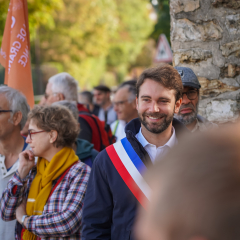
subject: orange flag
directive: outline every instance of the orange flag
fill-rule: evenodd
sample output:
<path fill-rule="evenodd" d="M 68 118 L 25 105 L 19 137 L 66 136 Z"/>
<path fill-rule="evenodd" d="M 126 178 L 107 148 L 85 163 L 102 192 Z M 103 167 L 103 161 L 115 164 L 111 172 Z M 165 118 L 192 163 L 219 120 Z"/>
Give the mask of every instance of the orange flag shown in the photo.
<path fill-rule="evenodd" d="M 32 79 L 31 69 L 30 54 L 30 42 L 28 24 L 28 17 L 27 0 L 10 0 L 8 12 L 3 38 L 1 49 L 0 59 L 0 63 L 5 67 L 5 77 L 4 84 L 8 85 L 8 86 L 18 90 L 23 93 L 26 97 L 29 105 L 33 107 L 34 103 L 34 99 Z"/>

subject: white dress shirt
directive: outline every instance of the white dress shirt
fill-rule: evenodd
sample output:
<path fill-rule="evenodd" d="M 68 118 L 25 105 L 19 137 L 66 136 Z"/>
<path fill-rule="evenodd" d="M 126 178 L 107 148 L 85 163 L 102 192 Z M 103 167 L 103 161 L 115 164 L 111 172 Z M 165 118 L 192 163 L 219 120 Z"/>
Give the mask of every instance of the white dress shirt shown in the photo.
<path fill-rule="evenodd" d="M 111 129 L 113 135 L 115 135 L 116 139 L 116 141 L 118 141 L 126 137 L 125 130 L 126 122 L 122 120 L 117 120 L 110 125 Z M 115 133 L 114 133 L 115 127 L 116 129 L 116 130 Z M 117 127 L 118 128 L 116 128 L 116 124 L 118 124 Z"/>
<path fill-rule="evenodd" d="M 170 147 L 171 148 L 178 143 L 178 140 L 177 140 L 174 127 L 172 127 L 172 134 L 170 138 L 166 144 L 162 146 L 158 147 L 148 142 L 145 138 L 142 133 L 142 128 L 140 128 L 139 132 L 135 135 L 137 139 L 148 153 L 150 157 L 152 162 L 154 162 L 156 158 L 156 157 L 161 156 L 161 158 L 166 155 L 169 151 Z"/>
<path fill-rule="evenodd" d="M 112 105 L 106 110 L 107 112 L 107 122 L 109 125 L 115 121 L 116 119 L 117 121 L 117 115 L 115 111 L 114 110 L 113 106 Z M 105 121 L 105 110 L 101 108 L 99 110 L 98 117 L 101 121 Z"/>

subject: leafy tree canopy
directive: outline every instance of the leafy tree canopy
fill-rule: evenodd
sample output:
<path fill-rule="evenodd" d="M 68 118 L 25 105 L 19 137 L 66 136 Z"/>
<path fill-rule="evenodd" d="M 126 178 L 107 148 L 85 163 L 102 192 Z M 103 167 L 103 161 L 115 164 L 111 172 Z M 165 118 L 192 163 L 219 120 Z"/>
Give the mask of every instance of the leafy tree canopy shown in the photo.
<path fill-rule="evenodd" d="M 79 81 L 81 86 L 92 86 L 98 84 L 99 80 L 103 79 L 106 71 L 113 71 L 120 82 L 126 72 L 130 63 L 135 60 L 143 45 L 152 30 L 153 23 L 148 16 L 149 12 L 147 6 L 149 0 L 94 0 L 90 1 L 80 0 L 64 0 L 64 7 L 58 11 L 54 19 L 56 27 L 52 30 L 47 29 L 43 26 L 40 30 L 42 55 L 45 62 L 61 62 L 65 70 L 69 72 Z"/>
<path fill-rule="evenodd" d="M 32 40 L 35 36 L 35 29 L 39 27 L 39 26 L 43 26 L 50 29 L 54 28 L 55 25 L 53 16 L 55 12 L 63 7 L 63 1 L 61 0 L 40 0 L 42 1 L 36 0 L 28 0 L 29 24 L 30 37 Z M 0 43 L 1 43 L 3 35 L 6 19 L 8 11 L 8 7 L 10 2 L 10 0 L 0 0 Z"/>
<path fill-rule="evenodd" d="M 101 81 L 104 82 L 104 78 L 111 79 L 109 76 L 115 76 L 116 81 L 122 81 L 131 63 L 135 61 L 143 46 L 153 29 L 154 24 L 149 17 L 149 0 L 93 0 L 89 1 L 83 0 L 28 0 L 30 37 L 31 39 L 31 51 L 35 51 L 35 38 L 39 39 L 40 55 L 40 64 L 46 64 L 55 65 L 73 75 L 79 82 L 82 87 L 91 87 L 97 84 Z M 4 0 L 0 0 L 0 35 L 2 37 L 6 18 L 9 1 Z M 34 54 L 32 54 L 32 61 L 35 61 Z M 117 82 L 112 82 L 113 86 Z"/>
<path fill-rule="evenodd" d="M 154 3 L 153 6 L 155 9 L 157 13 L 158 18 L 156 23 L 154 27 L 154 31 L 151 33 L 150 37 L 154 39 L 157 42 L 160 35 L 161 34 L 165 34 L 169 41 L 170 43 L 170 13 L 169 4 L 169 0 L 150 0 L 151 3 Z"/>

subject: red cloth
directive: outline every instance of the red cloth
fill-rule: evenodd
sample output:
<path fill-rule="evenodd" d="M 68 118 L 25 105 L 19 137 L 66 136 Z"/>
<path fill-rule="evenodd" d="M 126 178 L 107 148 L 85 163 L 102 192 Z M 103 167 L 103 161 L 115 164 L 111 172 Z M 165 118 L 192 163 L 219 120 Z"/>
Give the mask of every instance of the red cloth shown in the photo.
<path fill-rule="evenodd" d="M 16 184 L 13 188 L 12 192 L 15 196 L 17 189 L 18 186 Z"/>
<path fill-rule="evenodd" d="M 78 103 L 77 102 L 77 107 L 79 112 L 83 112 L 81 111 L 86 112 L 90 113 L 88 109 L 83 106 L 85 105 Z"/>

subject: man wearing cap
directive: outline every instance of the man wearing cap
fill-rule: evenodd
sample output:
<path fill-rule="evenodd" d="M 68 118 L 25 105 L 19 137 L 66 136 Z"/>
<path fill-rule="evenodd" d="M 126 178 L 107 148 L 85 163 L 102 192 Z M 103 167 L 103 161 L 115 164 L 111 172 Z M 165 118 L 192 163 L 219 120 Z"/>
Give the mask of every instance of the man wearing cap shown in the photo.
<path fill-rule="evenodd" d="M 195 74 L 192 70 L 192 69 L 185 67 L 175 67 L 175 68 L 178 72 L 180 74 L 181 78 L 184 88 L 182 96 L 183 97 L 182 104 L 177 115 L 176 113 L 175 117 L 180 121 L 192 132 L 200 131 L 204 131 L 210 128 L 216 128 L 217 124 L 210 122 L 206 119 L 198 114 L 199 100 L 199 90 L 201 86 L 196 75 Z"/>

